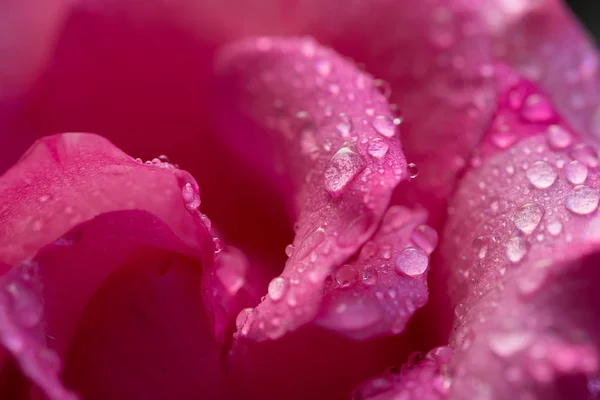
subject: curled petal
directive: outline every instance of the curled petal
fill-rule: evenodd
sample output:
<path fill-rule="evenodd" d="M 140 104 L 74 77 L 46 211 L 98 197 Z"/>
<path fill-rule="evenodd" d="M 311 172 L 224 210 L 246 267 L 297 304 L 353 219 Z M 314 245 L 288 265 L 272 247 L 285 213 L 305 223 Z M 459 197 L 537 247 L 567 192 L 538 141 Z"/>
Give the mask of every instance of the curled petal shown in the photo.
<path fill-rule="evenodd" d="M 355 339 L 371 338 L 386 334 L 397 334 L 403 331 L 415 311 L 425 305 L 428 297 L 427 282 L 427 274 L 429 267 L 429 256 L 437 244 L 437 234 L 433 229 L 424 224 L 428 216 L 424 211 L 414 212 L 401 206 L 394 206 L 387 210 L 380 227 L 371 240 L 364 245 L 357 259 L 336 269 L 326 284 L 324 300 L 317 318 L 318 324 Z"/>
<path fill-rule="evenodd" d="M 555 111 L 548 97 L 535 86 L 501 67 L 497 76 L 502 93 L 498 101 L 498 107 L 479 152 L 474 156 L 473 165 L 461 181 L 450 206 L 450 215 L 440 248 L 443 271 L 446 275 L 456 316 L 455 331 L 451 344 L 457 348 L 453 362 L 454 376 L 450 398 L 463 399 L 486 396 L 504 398 L 515 393 L 523 393 L 534 398 L 545 398 L 553 393 L 586 393 L 586 376 L 594 376 L 598 367 L 599 328 L 594 321 L 599 299 L 593 288 L 597 278 L 594 267 L 599 247 L 598 212 L 600 177 L 598 173 L 598 157 L 593 148 L 580 142 L 579 138 Z"/>
<path fill-rule="evenodd" d="M 524 0 L 490 0 L 479 3 L 481 17 L 485 22 L 489 34 L 494 43 L 494 56 L 515 68 L 528 79 L 536 82 L 547 91 L 558 110 L 571 127 L 596 144 L 600 143 L 600 54 L 595 43 L 561 0 L 546 0 L 535 2 Z"/>
<path fill-rule="evenodd" d="M 214 367 L 220 353 L 210 331 L 210 321 L 202 306 L 200 277 L 204 268 L 212 269 L 214 246 L 206 219 L 197 211 L 200 201 L 197 185 L 189 174 L 159 160 L 142 163 L 127 156 L 104 139 L 90 134 L 64 134 L 46 138 L 36 143 L 13 168 L 0 178 L 1 197 L 10 200 L 2 204 L 0 212 L 1 223 L 6 229 L 0 239 L 0 259 L 13 267 L 2 276 L 2 301 L 0 307 L 4 312 L 0 332 L 1 341 L 15 357 L 24 372 L 52 399 L 71 399 L 72 395 L 64 391 L 57 377 L 61 361 L 66 363 L 63 375 L 69 385 L 88 398 L 135 397 L 143 391 L 146 398 L 156 398 L 163 389 L 158 383 L 168 381 L 186 396 L 200 390 L 191 386 L 177 386 L 173 380 L 177 375 L 162 374 L 155 387 L 147 384 L 147 375 L 153 371 L 139 370 L 137 374 L 111 367 L 126 359 L 141 363 L 168 363 L 173 353 L 189 354 L 194 347 L 202 357 L 192 359 L 181 356 L 174 370 L 214 371 L 197 382 L 216 382 L 209 390 L 219 387 L 220 371 Z M 177 332 L 178 342 L 188 344 L 185 350 L 171 342 L 172 334 L 164 335 L 165 310 L 152 302 L 163 297 L 162 305 L 179 297 L 187 307 L 174 306 L 168 312 L 168 328 Z M 119 321 L 119 335 L 114 336 L 103 330 L 113 317 Z M 105 376 L 108 382 L 118 382 L 117 377 L 128 376 L 128 383 L 117 386 L 98 381 L 97 376 Z M 128 335 L 136 345 L 123 347 L 123 338 Z M 104 362 L 91 365 L 86 361 L 101 356 Z M 148 314 L 146 318 L 135 317 L 141 312 Z M 160 321 L 148 327 L 147 320 Z M 213 393 L 218 397 L 220 388 Z"/>
<path fill-rule="evenodd" d="M 290 257 L 282 274 L 270 283 L 267 297 L 246 319 L 240 334 L 259 340 L 278 337 L 299 327 L 314 318 L 321 302 L 324 282 L 333 269 L 354 254 L 375 231 L 387 206 L 394 186 L 408 176 L 394 121 L 384 97 L 375 88 L 373 80 L 331 50 L 321 47 L 310 39 L 255 38 L 235 43 L 221 53 L 218 65 L 218 87 L 219 111 L 230 146 L 252 162 L 254 167 L 286 190 L 290 213 L 297 215 L 296 236 L 290 251 Z"/>

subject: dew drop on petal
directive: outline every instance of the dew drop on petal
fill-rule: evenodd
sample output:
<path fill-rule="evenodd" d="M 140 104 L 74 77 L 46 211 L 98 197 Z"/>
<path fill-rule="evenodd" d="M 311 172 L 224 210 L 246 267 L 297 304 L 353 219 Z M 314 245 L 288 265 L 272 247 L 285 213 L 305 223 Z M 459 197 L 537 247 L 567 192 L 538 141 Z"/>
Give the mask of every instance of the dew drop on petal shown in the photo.
<path fill-rule="evenodd" d="M 514 263 L 521 261 L 528 251 L 527 244 L 523 238 L 519 237 L 513 237 L 506 243 L 506 254 L 509 260 Z"/>
<path fill-rule="evenodd" d="M 533 94 L 528 96 L 521 110 L 521 116 L 526 120 L 530 122 L 543 122 L 547 121 L 554 116 L 554 113 L 552 107 L 547 99 L 537 94 Z"/>
<path fill-rule="evenodd" d="M 388 138 L 392 138 L 396 132 L 396 126 L 391 118 L 384 115 L 382 115 L 375 118 L 372 124 L 373 128 L 380 134 Z"/>
<path fill-rule="evenodd" d="M 528 235 L 532 233 L 538 226 L 543 216 L 544 212 L 543 208 L 539 205 L 535 203 L 526 203 L 517 209 L 517 210 L 513 216 L 513 221 L 515 225 L 519 230 Z"/>
<path fill-rule="evenodd" d="M 568 182 L 572 184 L 577 185 L 582 184 L 587 179 L 588 173 L 588 169 L 585 164 L 577 160 L 573 160 L 566 165 L 564 170 L 565 172 L 565 177 Z"/>
<path fill-rule="evenodd" d="M 348 185 L 365 166 L 364 161 L 361 156 L 348 147 L 343 147 L 335 153 L 326 166 L 324 174 L 324 181 L 326 190 L 332 195 L 340 195 Z"/>
<path fill-rule="evenodd" d="M 418 225 L 413 231 L 411 237 L 411 241 L 419 247 L 424 250 L 427 254 L 431 254 L 436 247 L 438 242 L 438 235 L 435 229 L 427 225 Z"/>
<path fill-rule="evenodd" d="M 571 145 L 573 140 L 571 136 L 565 129 L 558 125 L 552 125 L 548 127 L 546 135 L 550 147 L 558 150 L 567 148 Z"/>
<path fill-rule="evenodd" d="M 294 247 L 292 244 L 288 244 L 285 248 L 285 254 L 289 257 L 291 257 L 293 253 Z"/>
<path fill-rule="evenodd" d="M 337 283 L 342 287 L 347 287 L 353 285 L 357 281 L 358 277 L 357 272 L 353 266 L 349 264 L 345 264 L 347 265 L 343 265 L 336 270 L 334 274 L 334 277 Z"/>
<path fill-rule="evenodd" d="M 489 241 L 485 236 L 480 236 L 475 239 L 474 240 L 472 244 L 473 250 L 479 259 L 484 259 L 486 256 L 488 251 Z"/>
<path fill-rule="evenodd" d="M 561 232 L 563 227 L 561 222 L 559 221 L 551 221 L 546 227 L 547 231 L 552 235 L 555 236 L 559 235 Z"/>
<path fill-rule="evenodd" d="M 367 148 L 368 153 L 372 156 L 376 158 L 382 158 L 388 152 L 389 146 L 387 142 L 383 139 L 379 138 L 374 138 L 376 139 L 371 140 Z"/>
<path fill-rule="evenodd" d="M 418 167 L 413 163 L 409 163 L 407 166 L 407 171 L 408 169 L 409 176 L 411 179 L 415 179 L 418 176 L 419 172 Z"/>
<path fill-rule="evenodd" d="M 284 296 L 286 289 L 286 282 L 283 277 L 279 276 L 271 280 L 268 286 L 268 293 L 270 298 L 274 301 L 279 301 Z"/>
<path fill-rule="evenodd" d="M 557 173 L 553 167 L 548 162 L 542 161 L 537 161 L 527 170 L 526 175 L 529 182 L 535 187 L 539 189 L 544 189 L 548 188 L 553 185 L 557 178 Z"/>
<path fill-rule="evenodd" d="M 372 267 L 368 267 L 361 273 L 360 278 L 363 283 L 367 285 L 374 285 L 377 281 L 378 277 L 378 273 L 376 269 Z"/>
<path fill-rule="evenodd" d="M 514 132 L 510 131 L 499 131 L 494 133 L 491 137 L 492 143 L 497 147 L 501 149 L 505 149 L 511 146 L 516 142 L 518 137 Z"/>
<path fill-rule="evenodd" d="M 579 185 L 572 189 L 565 198 L 565 207 L 574 214 L 583 215 L 587 215 L 597 210 L 600 197 L 597 190 L 583 185 Z"/>
<path fill-rule="evenodd" d="M 426 271 L 429 264 L 429 260 L 427 254 L 421 249 L 413 247 L 409 247 L 400 252 L 396 258 L 395 263 L 396 269 L 399 273 L 411 276 L 420 275 Z"/>

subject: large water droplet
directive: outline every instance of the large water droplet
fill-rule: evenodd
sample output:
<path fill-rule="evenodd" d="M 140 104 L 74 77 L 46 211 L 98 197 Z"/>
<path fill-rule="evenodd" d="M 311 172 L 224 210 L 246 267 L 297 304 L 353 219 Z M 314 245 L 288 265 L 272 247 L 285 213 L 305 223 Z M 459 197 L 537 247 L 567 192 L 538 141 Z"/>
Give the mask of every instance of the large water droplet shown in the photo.
<path fill-rule="evenodd" d="M 437 245 L 438 241 L 438 235 L 436 230 L 427 225 L 419 225 L 412 231 L 411 239 L 413 242 L 415 244 L 426 252 L 426 253 L 431 254 Z"/>
<path fill-rule="evenodd" d="M 411 179 L 415 179 L 418 176 L 419 172 L 417 165 L 413 163 L 409 163 L 407 166 L 407 171 L 408 169 L 409 176 Z"/>
<path fill-rule="evenodd" d="M 572 189 L 567 195 L 565 199 L 565 206 L 567 209 L 575 214 L 582 215 L 586 215 L 595 211 L 598 207 L 600 197 L 597 190 L 583 185 L 579 185 Z"/>
<path fill-rule="evenodd" d="M 551 148 L 559 150 L 564 149 L 568 147 L 572 144 L 572 136 L 565 129 L 558 125 L 550 125 L 547 130 L 547 137 L 548 143 Z"/>
<path fill-rule="evenodd" d="M 412 276 L 423 274 L 427 269 L 429 262 L 428 256 L 423 250 L 413 247 L 409 247 L 400 252 L 396 258 L 395 262 L 396 270 L 400 273 Z"/>
<path fill-rule="evenodd" d="M 572 184 L 577 185 L 584 183 L 587 178 L 588 172 L 588 168 L 581 162 L 577 160 L 570 161 L 565 167 L 565 176 L 566 180 Z"/>
<path fill-rule="evenodd" d="M 343 265 L 336 270 L 334 274 L 334 277 L 337 283 L 342 287 L 347 287 L 353 285 L 357 281 L 358 277 L 357 272 L 353 266 L 349 264 L 345 264 L 347 265 Z"/>
<path fill-rule="evenodd" d="M 527 178 L 531 184 L 535 187 L 539 189 L 544 189 L 548 188 L 553 185 L 557 178 L 557 174 L 552 165 L 547 162 L 543 161 L 537 161 L 527 170 L 526 174 Z"/>
<path fill-rule="evenodd" d="M 538 226 L 543 216 L 544 212 L 543 208 L 539 205 L 535 203 L 527 203 L 518 208 L 513 217 L 513 221 L 516 227 L 524 233 L 528 235 L 532 233 Z"/>
<path fill-rule="evenodd" d="M 383 115 L 375 118 L 372 124 L 375 130 L 382 135 L 388 138 L 392 138 L 396 132 L 396 126 L 391 118 L 387 116 Z"/>
<path fill-rule="evenodd" d="M 348 147 L 343 147 L 337 151 L 330 160 L 325 169 L 324 176 L 325 189 L 332 195 L 336 196 L 342 193 L 348 185 L 365 166 L 364 161 L 360 155 L 356 153 Z"/>
<path fill-rule="evenodd" d="M 554 111 L 553 113 L 552 107 L 547 99 L 537 94 L 533 94 L 528 96 L 525 102 L 521 111 L 521 116 L 525 119 L 531 122 L 545 122 L 554 116 Z"/>
<path fill-rule="evenodd" d="M 387 142 L 383 139 L 379 138 L 374 138 L 376 139 L 371 140 L 368 146 L 367 150 L 370 155 L 376 158 L 382 158 L 388 152 L 389 146 Z"/>
<path fill-rule="evenodd" d="M 270 298 L 274 301 L 279 301 L 284 295 L 287 287 L 286 285 L 286 281 L 283 277 L 279 276 L 271 280 L 268 286 L 268 293 Z"/>
<path fill-rule="evenodd" d="M 523 238 L 519 237 L 513 237 L 507 242 L 506 247 L 506 254 L 509 260 L 514 263 L 521 261 L 526 254 L 528 250 L 527 248 L 527 244 Z"/>

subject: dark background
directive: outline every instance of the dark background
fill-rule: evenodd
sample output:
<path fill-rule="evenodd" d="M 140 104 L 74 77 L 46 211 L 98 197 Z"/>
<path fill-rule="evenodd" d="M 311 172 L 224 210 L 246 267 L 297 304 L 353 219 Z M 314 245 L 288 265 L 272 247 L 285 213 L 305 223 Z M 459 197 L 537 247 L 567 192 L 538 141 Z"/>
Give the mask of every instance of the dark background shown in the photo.
<path fill-rule="evenodd" d="M 600 43 L 600 0 L 567 0 L 566 2 L 583 23 L 587 26 L 588 30 L 595 36 L 597 42 Z"/>

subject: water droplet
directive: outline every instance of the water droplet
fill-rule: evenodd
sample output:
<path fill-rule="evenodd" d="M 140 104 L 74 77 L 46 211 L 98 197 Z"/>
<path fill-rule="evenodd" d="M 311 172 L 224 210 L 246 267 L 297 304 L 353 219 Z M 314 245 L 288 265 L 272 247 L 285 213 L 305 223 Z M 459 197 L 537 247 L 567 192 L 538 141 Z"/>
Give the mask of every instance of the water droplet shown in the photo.
<path fill-rule="evenodd" d="M 489 243 L 488 239 L 484 236 L 480 236 L 473 240 L 472 246 L 475 253 L 479 259 L 483 259 L 486 257 L 488 250 Z"/>
<path fill-rule="evenodd" d="M 370 155 L 376 158 L 382 158 L 388 152 L 389 146 L 387 142 L 383 139 L 379 138 L 374 138 L 376 139 L 371 140 L 368 146 L 367 150 Z"/>
<path fill-rule="evenodd" d="M 362 272 L 360 277 L 362 282 L 367 285 L 374 285 L 377 281 L 378 277 L 378 273 L 376 269 L 372 267 L 368 267 Z"/>
<path fill-rule="evenodd" d="M 588 168 L 581 162 L 577 160 L 570 161 L 565 167 L 565 177 L 568 182 L 572 184 L 577 185 L 584 183 L 587 178 L 588 174 Z"/>
<path fill-rule="evenodd" d="M 501 149 L 505 149 L 513 145 L 517 140 L 517 135 L 513 131 L 507 130 L 509 131 L 500 131 L 496 132 L 491 136 L 491 140 L 493 144 L 497 147 Z"/>
<path fill-rule="evenodd" d="M 400 252 L 396 258 L 395 262 L 396 270 L 400 273 L 411 276 L 420 275 L 426 271 L 429 264 L 429 260 L 427 254 L 421 249 L 413 247 L 409 247 Z"/>
<path fill-rule="evenodd" d="M 285 254 L 289 257 L 291 257 L 293 253 L 294 247 L 292 244 L 288 244 L 285 248 Z"/>
<path fill-rule="evenodd" d="M 352 121 L 348 115 L 342 113 L 338 116 L 339 120 L 339 121 L 336 126 L 336 130 L 340 136 L 346 138 L 350 137 L 350 134 L 353 128 L 353 126 Z"/>
<path fill-rule="evenodd" d="M 528 250 L 526 241 L 520 237 L 513 237 L 507 242 L 506 247 L 506 254 L 509 260 L 514 263 L 521 261 L 526 254 Z"/>
<path fill-rule="evenodd" d="M 342 193 L 347 186 L 365 166 L 364 161 L 360 155 L 356 153 L 348 147 L 343 147 L 337 151 L 329 161 L 325 169 L 324 176 L 325 189 L 332 195 L 336 196 Z"/>
<path fill-rule="evenodd" d="M 299 245 L 296 250 L 296 256 L 300 260 L 304 259 L 307 256 L 315 249 L 324 241 L 325 237 L 324 228 L 320 227 L 308 234 L 304 240 Z"/>
<path fill-rule="evenodd" d="M 494 334 L 490 335 L 489 342 L 490 349 L 497 355 L 504 358 L 513 356 L 528 347 L 531 343 L 533 338 L 529 332 L 511 332 L 510 333 Z"/>
<path fill-rule="evenodd" d="M 571 156 L 575 159 L 584 163 L 587 167 L 594 168 L 598 167 L 600 163 L 599 164 L 598 156 L 595 150 L 592 146 L 585 144 L 578 144 L 571 150 Z"/>
<path fill-rule="evenodd" d="M 192 185 L 191 183 L 186 183 L 182 188 L 182 196 L 185 206 L 190 210 L 197 210 L 200 205 L 200 196 Z"/>
<path fill-rule="evenodd" d="M 551 235 L 556 236 L 560 234 L 562 230 L 563 227 L 561 222 L 556 220 L 551 222 L 546 226 L 547 231 L 548 231 Z"/>
<path fill-rule="evenodd" d="M 539 189 L 544 189 L 548 188 L 553 185 L 557 178 L 557 174 L 552 165 L 547 162 L 543 161 L 537 161 L 527 170 L 526 174 L 527 178 L 531 184 L 535 187 Z"/>
<path fill-rule="evenodd" d="M 565 207 L 574 214 L 583 215 L 587 215 L 597 210 L 600 197 L 597 190 L 583 185 L 579 185 L 572 189 L 567 195 L 565 199 Z"/>
<path fill-rule="evenodd" d="M 332 67 L 331 63 L 329 60 L 325 59 L 320 59 L 315 62 L 315 67 L 318 73 L 323 76 L 327 76 L 331 73 Z"/>
<path fill-rule="evenodd" d="M 521 116 L 530 122 L 546 122 L 554 116 L 554 113 L 551 105 L 547 99 L 537 94 L 533 94 L 528 96 L 521 111 Z"/>
<path fill-rule="evenodd" d="M 408 169 L 409 176 L 411 179 L 415 179 L 418 176 L 419 172 L 418 167 L 413 163 L 409 163 L 407 166 L 407 171 Z"/>
<path fill-rule="evenodd" d="M 380 134 L 388 138 L 392 138 L 396 132 L 396 126 L 391 118 L 382 114 L 381 116 L 376 117 L 373 121 L 372 125 L 375 130 Z"/>
<path fill-rule="evenodd" d="M 270 298 L 274 301 L 279 301 L 284 295 L 287 287 L 286 285 L 286 281 L 283 277 L 279 276 L 271 280 L 268 286 L 268 294 Z"/>
<path fill-rule="evenodd" d="M 436 230 L 427 225 L 418 225 L 413 231 L 411 236 L 411 240 L 419 247 L 424 250 L 427 254 L 431 254 L 437 246 L 438 240 L 438 235 Z"/>
<path fill-rule="evenodd" d="M 532 233 L 538 226 L 543 216 L 544 212 L 543 208 L 539 205 L 535 203 L 526 203 L 520 207 L 515 213 L 513 217 L 513 221 L 516 227 L 524 233 L 528 235 Z"/>
<path fill-rule="evenodd" d="M 347 287 L 353 285 L 357 280 L 358 276 L 357 272 L 353 266 L 349 264 L 345 264 L 347 265 L 343 265 L 336 270 L 334 274 L 334 277 L 337 283 L 342 287 Z"/>
<path fill-rule="evenodd" d="M 572 143 L 572 136 L 565 129 L 558 125 L 550 125 L 547 130 L 547 138 L 549 146 L 554 149 L 558 150 L 568 148 Z"/>

